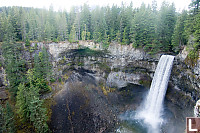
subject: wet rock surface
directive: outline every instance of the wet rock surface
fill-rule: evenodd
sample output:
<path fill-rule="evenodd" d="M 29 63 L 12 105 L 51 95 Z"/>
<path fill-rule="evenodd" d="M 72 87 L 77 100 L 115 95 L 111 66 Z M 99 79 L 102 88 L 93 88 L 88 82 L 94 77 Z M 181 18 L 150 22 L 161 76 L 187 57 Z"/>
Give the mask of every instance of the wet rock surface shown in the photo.
<path fill-rule="evenodd" d="M 66 133 L 70 132 L 85 133 L 83 132 L 93 133 L 107 131 L 112 131 L 117 123 L 117 113 L 118 109 L 117 109 L 111 105 L 114 104 L 118 101 L 118 97 L 114 94 L 104 95 L 100 87 L 97 86 L 98 81 L 96 81 L 95 77 L 90 76 L 86 73 L 79 72 L 75 72 L 71 74 L 71 75 L 64 85 L 65 86 L 55 97 L 56 105 L 52 107 L 52 112 L 53 110 L 51 121 L 51 127 L 53 132 L 66 132 Z M 115 103 L 110 104 L 109 101 L 115 101 Z M 107 99 L 112 98 L 112 100 Z"/>

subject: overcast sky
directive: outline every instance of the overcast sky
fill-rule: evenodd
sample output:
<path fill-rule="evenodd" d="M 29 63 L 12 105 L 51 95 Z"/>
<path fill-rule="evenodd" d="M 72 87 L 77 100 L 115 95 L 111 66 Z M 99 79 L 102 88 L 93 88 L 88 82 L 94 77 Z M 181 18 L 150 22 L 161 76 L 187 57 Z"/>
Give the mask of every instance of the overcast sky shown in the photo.
<path fill-rule="evenodd" d="M 0 0 L 0 7 L 5 6 L 16 6 L 31 7 L 44 8 L 48 9 L 48 7 L 52 4 L 55 10 L 62 9 L 62 10 L 65 9 L 68 11 L 69 11 L 71 6 L 76 5 L 76 6 L 83 5 L 83 3 L 86 3 L 90 5 L 91 6 L 98 5 L 102 6 L 111 5 L 114 3 L 120 6 L 122 1 L 129 4 L 132 1 L 134 7 L 139 7 L 141 4 L 143 2 L 147 4 L 151 4 L 153 0 Z M 174 2 L 176 7 L 177 11 L 182 11 L 182 9 L 188 9 L 188 5 L 190 4 L 191 0 L 165 0 L 171 3 Z M 159 7 L 163 0 L 157 0 L 158 6 Z"/>

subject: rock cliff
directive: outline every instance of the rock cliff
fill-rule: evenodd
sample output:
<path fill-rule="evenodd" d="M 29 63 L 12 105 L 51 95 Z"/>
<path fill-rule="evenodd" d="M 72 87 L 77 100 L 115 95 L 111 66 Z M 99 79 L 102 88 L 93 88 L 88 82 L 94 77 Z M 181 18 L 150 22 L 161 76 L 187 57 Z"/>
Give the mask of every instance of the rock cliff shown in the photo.
<path fill-rule="evenodd" d="M 159 53 L 155 55 L 149 55 L 141 49 L 135 49 L 132 44 L 128 45 L 122 45 L 114 42 L 110 44 L 107 50 L 104 50 L 103 45 L 89 41 L 81 41 L 78 43 L 71 43 L 67 42 L 63 43 L 51 43 L 47 45 L 50 53 L 54 58 L 55 63 L 54 66 L 60 70 L 59 73 L 63 73 L 64 70 L 68 70 L 84 68 L 86 70 L 92 71 L 94 77 L 100 77 L 104 79 L 108 87 L 115 87 L 120 88 L 125 86 L 130 83 L 141 85 L 149 86 L 155 70 L 158 61 L 160 57 Z M 200 70 L 200 60 L 198 59 L 196 65 L 192 66 L 187 63 L 187 52 L 185 48 L 180 54 L 176 56 L 174 63 L 171 77 L 169 85 L 169 94 L 175 92 L 183 96 L 183 101 L 185 101 L 184 98 L 191 102 L 192 100 L 192 106 L 200 96 L 200 83 L 199 78 Z M 167 99 L 168 98 L 175 102 L 176 100 L 171 95 L 167 95 Z M 88 49 L 84 49 L 87 47 Z"/>
<path fill-rule="evenodd" d="M 88 125 L 96 125 L 90 129 L 96 132 L 106 131 L 110 131 L 115 124 L 118 123 L 116 117 L 122 109 L 128 109 L 129 105 L 121 105 L 120 99 L 124 99 L 117 93 L 111 93 L 114 91 L 120 92 L 122 89 L 125 96 L 129 96 L 129 92 L 125 93 L 124 87 L 125 88 L 131 84 L 142 86 L 149 88 L 159 59 L 161 55 L 161 53 L 154 55 L 149 55 L 142 49 L 137 49 L 131 46 L 133 45 L 121 45 L 115 42 L 111 43 L 107 49 L 106 49 L 100 44 L 89 41 L 79 41 L 79 43 L 71 43 L 67 42 L 46 44 L 42 43 L 37 43 L 37 48 L 34 52 L 24 51 L 24 57 L 27 61 L 34 57 L 34 54 L 40 52 L 42 47 L 46 47 L 50 53 L 53 66 L 55 79 L 61 79 L 61 83 L 56 87 L 52 88 L 59 88 L 54 96 L 57 104 L 53 109 L 52 117 L 53 121 L 51 128 L 56 131 L 71 130 L 69 127 L 73 128 L 77 133 L 81 128 L 88 127 L 87 124 L 84 126 L 84 119 L 82 125 L 84 127 L 79 127 L 79 125 L 71 125 L 70 122 L 78 123 L 79 114 L 90 119 L 85 120 L 91 124 Z M 167 100 L 185 110 L 187 108 L 192 108 L 197 100 L 200 98 L 200 82 L 199 78 L 200 70 L 200 60 L 198 59 L 196 64 L 192 66 L 187 61 L 187 52 L 185 48 L 180 54 L 176 56 L 174 63 L 170 80 L 166 97 Z M 58 126 L 60 121 L 67 122 L 69 129 L 66 129 L 64 125 Z M 4 81 L 5 73 L 2 67 L 1 80 Z M 56 114 L 56 110 L 63 110 L 62 114 Z M 36 43 L 32 43 L 31 46 L 34 47 Z M 67 112 L 68 118 L 64 117 Z M 109 113 L 109 118 L 107 115 L 109 111 L 113 113 Z M 89 128 L 84 130 L 89 132 Z M 6 84 L 3 81 L 2 86 Z M 58 115 L 61 121 L 58 120 Z M 69 117 L 71 120 L 67 121 Z M 101 113 L 98 112 L 102 109 Z M 117 104 L 118 108 L 115 108 Z"/>

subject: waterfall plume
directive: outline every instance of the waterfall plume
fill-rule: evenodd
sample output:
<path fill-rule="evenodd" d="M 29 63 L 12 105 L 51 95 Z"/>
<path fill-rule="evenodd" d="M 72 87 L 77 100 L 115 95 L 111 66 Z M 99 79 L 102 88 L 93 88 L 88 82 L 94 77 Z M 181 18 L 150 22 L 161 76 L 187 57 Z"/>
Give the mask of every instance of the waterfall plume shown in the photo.
<path fill-rule="evenodd" d="M 138 119 L 142 119 L 145 121 L 143 122 L 147 124 L 154 130 L 153 132 L 155 132 L 154 128 L 155 129 L 159 128 L 158 127 L 162 122 L 162 115 L 163 103 L 167 88 L 169 79 L 170 77 L 172 67 L 174 58 L 174 56 L 168 55 L 162 55 L 158 63 L 153 79 L 151 85 L 150 90 L 148 94 L 140 111 L 138 112 L 137 117 Z M 151 132 L 153 131 L 149 131 Z"/>

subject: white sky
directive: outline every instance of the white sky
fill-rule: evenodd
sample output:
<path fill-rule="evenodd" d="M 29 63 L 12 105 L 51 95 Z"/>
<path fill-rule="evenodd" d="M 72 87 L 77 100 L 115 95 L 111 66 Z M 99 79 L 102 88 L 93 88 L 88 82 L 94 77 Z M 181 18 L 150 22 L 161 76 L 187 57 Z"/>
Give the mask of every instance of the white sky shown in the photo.
<path fill-rule="evenodd" d="M 55 10 L 62 9 L 62 10 L 66 9 L 68 12 L 70 9 L 73 5 L 77 6 L 82 5 L 85 3 L 89 4 L 91 6 L 98 5 L 102 6 L 111 5 L 114 3 L 120 6 L 122 1 L 129 4 L 132 1 L 134 7 L 139 7 L 143 1 L 146 4 L 151 4 L 153 0 L 0 0 L 0 7 L 5 6 L 16 6 L 31 7 L 44 8 L 48 9 L 51 4 L 52 4 Z M 165 0 L 171 3 L 174 2 L 176 7 L 177 12 L 178 11 L 182 11 L 182 9 L 188 9 L 188 5 L 190 4 L 191 0 Z M 157 0 L 158 7 L 160 7 L 160 5 L 164 0 Z"/>

